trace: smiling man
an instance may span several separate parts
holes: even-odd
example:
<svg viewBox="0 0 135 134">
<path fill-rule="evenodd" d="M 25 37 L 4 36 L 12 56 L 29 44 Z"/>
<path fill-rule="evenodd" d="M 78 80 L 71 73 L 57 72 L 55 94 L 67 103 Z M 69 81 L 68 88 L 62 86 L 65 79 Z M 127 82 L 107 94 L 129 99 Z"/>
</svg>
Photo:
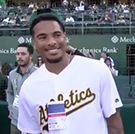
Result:
<svg viewBox="0 0 135 134">
<path fill-rule="evenodd" d="M 51 10 L 47 9 L 47 14 L 45 9 L 41 14 L 37 10 L 37 15 L 32 22 L 30 29 L 31 34 L 33 38 L 33 44 L 35 48 L 45 63 L 33 74 L 25 81 L 22 87 L 19 98 L 19 111 L 18 126 L 19 130 L 25 133 L 30 134 L 96 134 L 124 134 L 123 127 L 120 115 L 119 110 L 122 105 L 118 92 L 111 74 L 105 64 L 97 60 L 87 58 L 78 56 L 71 56 L 66 53 L 66 36 L 65 29 L 63 25 L 59 19 Z M 64 102 L 65 110 L 56 105 L 59 102 Z M 52 110 L 49 109 L 48 104 L 53 101 L 54 106 L 50 108 L 54 109 Z M 65 115 L 62 111 L 66 111 L 66 119 L 61 117 Z M 55 118 L 50 121 L 50 117 L 55 117 L 58 116 L 59 118 Z M 50 110 L 54 115 L 50 115 Z M 60 123 L 64 121 L 66 123 Z M 54 129 L 49 129 L 52 127 Z"/>
</svg>

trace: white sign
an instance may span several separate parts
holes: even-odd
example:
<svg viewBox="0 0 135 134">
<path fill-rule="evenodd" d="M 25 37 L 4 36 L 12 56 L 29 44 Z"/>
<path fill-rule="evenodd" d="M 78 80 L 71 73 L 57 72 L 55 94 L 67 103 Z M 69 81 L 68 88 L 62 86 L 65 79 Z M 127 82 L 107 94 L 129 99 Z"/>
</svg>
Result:
<svg viewBox="0 0 135 134">
<path fill-rule="evenodd" d="M 88 49 L 84 47 L 83 48 L 78 50 L 83 53 L 87 52 L 85 53 L 92 52 L 97 53 L 101 53 L 102 51 L 106 51 L 108 53 L 117 53 L 118 49 L 119 48 L 114 47 L 110 48 L 105 47 L 98 49 L 100 48 L 92 48 Z"/>
<path fill-rule="evenodd" d="M 119 43 L 117 42 L 124 43 L 135 43 L 135 37 L 134 36 L 130 37 L 126 37 L 125 35 L 125 37 L 121 37 L 113 36 L 111 39 L 112 42 L 115 43 Z"/>
<path fill-rule="evenodd" d="M 0 54 L 15 54 L 16 53 L 16 49 L 15 48 L 11 48 L 7 49 L 1 48 L 0 50 Z"/>
<path fill-rule="evenodd" d="M 30 37 L 19 37 L 18 41 L 20 44 L 23 43 L 32 43 L 32 38 Z M 67 37 L 66 39 L 66 43 L 69 43 L 70 42 L 70 38 Z"/>
<path fill-rule="evenodd" d="M 116 36 L 113 36 L 111 39 L 111 40 L 113 43 L 117 43 L 119 40 L 120 39 Z"/>
<path fill-rule="evenodd" d="M 32 38 L 30 37 L 19 37 L 18 41 L 20 44 L 23 43 L 31 43 L 32 42 Z"/>
</svg>

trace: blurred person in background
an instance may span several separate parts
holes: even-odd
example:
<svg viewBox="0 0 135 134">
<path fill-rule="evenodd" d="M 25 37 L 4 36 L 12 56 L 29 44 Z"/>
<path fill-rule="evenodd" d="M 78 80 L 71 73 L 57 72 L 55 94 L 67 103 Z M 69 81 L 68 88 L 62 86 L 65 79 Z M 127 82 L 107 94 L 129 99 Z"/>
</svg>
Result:
<svg viewBox="0 0 135 134">
<path fill-rule="evenodd" d="M 73 17 L 69 14 L 67 14 L 65 22 L 68 22 L 70 23 L 73 22 L 71 23 L 75 22 Z"/>
<path fill-rule="evenodd" d="M 37 67 L 34 66 L 32 62 L 33 54 L 34 50 L 32 46 L 27 43 L 22 43 L 17 46 L 16 55 L 17 64 L 18 66 L 13 70 L 9 73 L 8 85 L 7 92 L 7 98 L 9 114 L 9 118 L 11 119 L 11 133 L 9 134 L 21 134 L 21 132 L 17 129 L 18 115 L 18 99 L 20 90 L 23 83 L 29 76 L 30 75 L 37 70 Z"/>
<path fill-rule="evenodd" d="M 0 75 L 0 100 L 2 101 L 6 101 L 6 91 L 8 83 L 7 77 L 5 75 L 1 74 Z"/>
<path fill-rule="evenodd" d="M 71 55 L 78 55 L 86 57 L 85 54 L 84 54 L 78 50 L 79 49 L 72 47 L 74 46 L 68 45 L 66 49 L 66 53 L 70 54 Z"/>
<path fill-rule="evenodd" d="M 111 73 L 113 76 L 117 76 L 117 70 L 114 69 L 112 65 L 111 60 L 110 58 L 106 58 L 104 62 L 105 62 L 105 63 L 109 69 Z"/>
<path fill-rule="evenodd" d="M 102 51 L 101 54 L 101 56 L 100 61 L 105 62 L 105 59 L 109 58 L 111 60 L 111 64 L 114 69 L 115 65 L 113 60 L 106 51 Z"/>
<path fill-rule="evenodd" d="M 111 14 L 109 10 L 106 10 L 104 14 L 103 13 L 100 19 L 101 20 L 96 21 L 99 22 L 110 23 L 114 21 L 113 19 L 113 15 Z"/>
<path fill-rule="evenodd" d="M 41 56 L 38 56 L 37 59 L 37 67 L 39 67 L 43 64 L 43 60 L 42 60 Z"/>
<path fill-rule="evenodd" d="M 96 56 L 94 52 L 88 52 L 87 57 L 94 59 L 95 59 Z"/>
<path fill-rule="evenodd" d="M 66 8 L 67 10 L 69 3 L 67 0 L 63 0 L 62 4 L 65 10 Z"/>
<path fill-rule="evenodd" d="M 2 72 L 2 62 L 0 62 L 0 75 Z"/>
<path fill-rule="evenodd" d="M 95 53 L 93 52 L 86 52 L 88 51 L 83 52 L 83 53 L 78 50 L 79 49 L 72 47 L 74 46 L 68 45 L 70 46 L 67 46 L 66 52 L 69 54 L 74 55 L 85 56 L 83 57 L 93 58 L 91 59 L 95 58 Z"/>
<path fill-rule="evenodd" d="M 8 84 L 8 77 L 9 73 L 12 69 L 10 65 L 8 63 L 4 63 L 1 65 L 1 69 L 0 80 L 0 100 L 5 101 L 6 101 L 6 91 Z"/>
<path fill-rule="evenodd" d="M 7 64 L 6 62 L 2 64 L 2 74 L 6 76 L 8 77 L 6 78 L 9 78 L 9 74 L 12 69 L 12 67 L 8 62 Z"/>
</svg>

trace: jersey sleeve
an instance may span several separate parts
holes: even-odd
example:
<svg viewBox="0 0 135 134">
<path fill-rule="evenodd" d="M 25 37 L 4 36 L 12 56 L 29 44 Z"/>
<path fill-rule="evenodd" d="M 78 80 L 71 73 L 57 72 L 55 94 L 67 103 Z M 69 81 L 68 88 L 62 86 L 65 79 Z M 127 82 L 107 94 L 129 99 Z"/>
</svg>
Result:
<svg viewBox="0 0 135 134">
<path fill-rule="evenodd" d="M 26 96 L 25 91 L 27 91 L 27 88 L 26 90 L 24 86 L 23 86 L 19 95 L 19 104 L 18 109 L 19 113 L 18 118 L 18 125 L 17 125 L 19 130 L 22 132 L 26 133 L 37 134 L 41 133 L 40 129 L 40 125 L 39 127 L 38 123 L 32 113 L 32 109 L 30 107 L 29 101 Z"/>
<path fill-rule="evenodd" d="M 112 115 L 116 113 L 116 109 L 122 107 L 123 105 L 120 98 L 118 91 L 116 86 L 112 75 L 110 71 L 104 63 L 100 63 L 102 64 L 100 70 L 101 68 L 100 76 L 101 82 L 100 93 L 101 91 L 100 95 L 101 95 L 100 97 L 101 101 L 100 99 L 102 109 L 105 117 L 108 118 Z"/>
</svg>

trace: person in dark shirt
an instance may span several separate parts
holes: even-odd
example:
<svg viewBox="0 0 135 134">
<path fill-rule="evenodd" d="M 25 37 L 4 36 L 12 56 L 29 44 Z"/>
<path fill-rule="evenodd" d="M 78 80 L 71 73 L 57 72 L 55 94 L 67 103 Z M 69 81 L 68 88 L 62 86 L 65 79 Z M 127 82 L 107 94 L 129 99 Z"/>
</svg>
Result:
<svg viewBox="0 0 135 134">
<path fill-rule="evenodd" d="M 69 54 L 73 55 L 77 55 L 86 57 L 84 54 L 77 49 L 71 46 L 67 46 L 67 48 L 66 52 Z"/>
<path fill-rule="evenodd" d="M 5 75 L 1 74 L 0 75 L 0 100 L 2 101 L 6 101 L 6 92 L 5 92 L 7 88 L 8 82 L 7 77 Z"/>
<path fill-rule="evenodd" d="M 8 77 L 9 73 L 12 69 L 10 65 L 7 63 L 3 63 L 2 66 L 1 72 L 2 71 L 0 74 L 0 100 L 5 101 L 6 101 L 6 91 L 8 84 Z"/>
</svg>

